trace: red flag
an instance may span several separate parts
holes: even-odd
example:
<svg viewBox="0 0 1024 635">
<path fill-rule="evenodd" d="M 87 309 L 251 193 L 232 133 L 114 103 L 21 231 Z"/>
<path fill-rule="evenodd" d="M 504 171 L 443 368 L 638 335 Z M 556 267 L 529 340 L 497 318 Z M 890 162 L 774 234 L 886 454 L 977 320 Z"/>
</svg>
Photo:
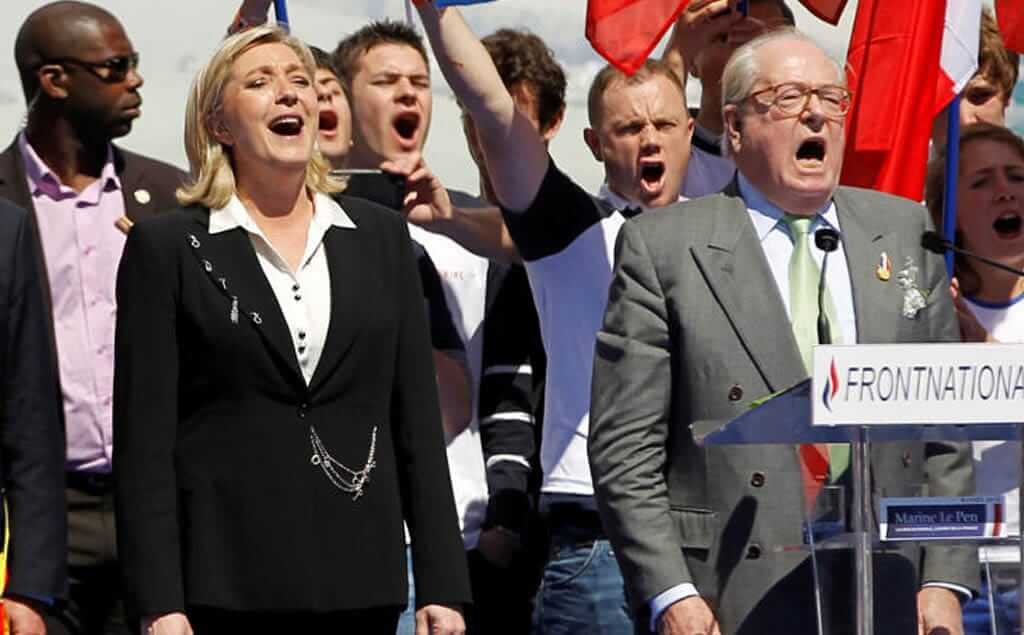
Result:
<svg viewBox="0 0 1024 635">
<path fill-rule="evenodd" d="M 1024 54 L 1024 0 L 996 0 L 995 7 L 999 28 L 1006 48 Z"/>
<path fill-rule="evenodd" d="M 814 15 L 819 18 L 834 25 L 838 24 L 840 18 L 848 0 L 800 0 L 801 4 Z"/>
<path fill-rule="evenodd" d="M 849 85 L 854 94 L 853 107 L 847 118 L 846 143 L 842 180 L 843 184 L 870 188 L 906 197 L 916 201 L 921 200 L 928 156 L 929 139 L 936 110 L 940 55 L 947 2 L 894 2 L 890 0 L 859 0 L 847 59 Z"/>
<path fill-rule="evenodd" d="M 595 50 L 613 65 L 628 75 L 632 75 L 644 62 L 665 33 L 674 23 L 689 0 L 588 0 L 585 35 Z"/>
</svg>

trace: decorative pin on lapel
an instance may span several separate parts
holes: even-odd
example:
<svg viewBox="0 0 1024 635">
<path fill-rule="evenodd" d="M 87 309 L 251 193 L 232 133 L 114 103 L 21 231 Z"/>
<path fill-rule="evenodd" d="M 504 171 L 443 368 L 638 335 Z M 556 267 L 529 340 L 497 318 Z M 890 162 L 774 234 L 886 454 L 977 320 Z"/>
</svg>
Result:
<svg viewBox="0 0 1024 635">
<path fill-rule="evenodd" d="M 133 226 L 134 225 L 133 221 L 126 216 L 122 216 L 116 220 L 114 224 L 116 228 L 126 235 L 127 235 Z"/>
<path fill-rule="evenodd" d="M 886 252 L 881 252 L 878 265 L 876 269 L 876 275 L 879 280 L 886 283 L 891 277 L 892 266 L 891 261 Z"/>
<path fill-rule="evenodd" d="M 903 317 L 909 319 L 916 319 L 919 311 L 927 306 L 927 298 L 925 294 L 919 287 L 917 282 L 918 268 L 911 257 L 907 257 L 905 264 L 905 268 L 898 272 L 897 280 L 899 284 L 904 290 L 902 313 Z"/>
<path fill-rule="evenodd" d="M 148 204 L 151 200 L 151 194 L 145 189 L 139 189 L 134 191 L 133 196 L 136 202 L 142 205 Z"/>
</svg>

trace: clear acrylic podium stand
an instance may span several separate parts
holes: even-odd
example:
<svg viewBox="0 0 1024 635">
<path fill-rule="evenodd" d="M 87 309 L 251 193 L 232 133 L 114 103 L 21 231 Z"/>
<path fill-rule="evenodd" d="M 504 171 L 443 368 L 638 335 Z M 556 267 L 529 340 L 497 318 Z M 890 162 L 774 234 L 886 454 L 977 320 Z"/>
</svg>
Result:
<svg viewBox="0 0 1024 635">
<path fill-rule="evenodd" d="M 854 425 L 812 426 L 811 383 L 808 379 L 771 398 L 716 430 L 693 431 L 698 443 L 708 445 L 850 443 L 852 496 L 850 532 L 817 543 L 812 539 L 808 548 L 813 556 L 816 549 L 852 548 L 854 553 L 856 635 L 874 635 L 872 553 L 881 544 L 877 536 L 872 498 L 870 456 L 870 447 L 872 442 L 914 441 L 953 441 L 998 440 L 1021 441 L 1021 427 L 1017 424 L 973 423 L 969 424 L 948 423 L 939 425 Z M 815 593 L 820 593 L 815 566 Z"/>
</svg>

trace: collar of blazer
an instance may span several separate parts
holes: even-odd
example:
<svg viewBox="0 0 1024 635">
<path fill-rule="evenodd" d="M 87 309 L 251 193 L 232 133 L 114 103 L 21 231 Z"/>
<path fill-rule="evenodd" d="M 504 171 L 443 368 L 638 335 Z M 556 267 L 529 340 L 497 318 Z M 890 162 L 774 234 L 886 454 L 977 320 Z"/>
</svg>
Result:
<svg viewBox="0 0 1024 635">
<path fill-rule="evenodd" d="M 706 246 L 696 245 L 690 249 L 702 274 L 725 313 L 734 331 L 771 391 L 786 389 L 807 377 L 790 328 L 766 329 L 765 324 L 788 325 L 789 320 L 781 297 L 735 181 L 720 194 L 697 202 L 710 206 L 711 226 Z M 890 249 L 887 228 L 875 228 L 881 214 L 873 216 L 858 202 L 856 192 L 840 187 L 834 195 L 843 235 L 843 244 L 851 277 L 855 307 L 879 307 L 892 301 L 884 297 L 885 289 L 875 281 L 874 270 L 880 251 Z M 884 341 L 887 334 L 891 338 L 893 324 L 888 319 L 878 319 L 878 312 L 857 311 L 856 317 L 859 341 Z"/>
<path fill-rule="evenodd" d="M 280 363 L 290 384 L 303 393 L 308 390 L 298 362 L 289 328 L 271 287 L 259 263 L 248 233 L 240 227 L 210 235 L 208 231 L 210 213 L 206 208 L 195 206 L 187 209 L 195 222 L 196 232 L 181 236 L 182 245 L 194 255 L 197 266 L 194 271 L 197 276 L 204 276 L 224 295 L 223 320 L 231 317 L 233 304 L 237 297 L 238 328 L 256 328 L 268 348 Z M 309 392 L 315 392 L 348 353 L 356 338 L 359 319 L 365 319 L 359 309 L 379 293 L 374 281 L 361 274 L 374 259 L 374 250 L 378 246 L 367 240 L 365 233 L 331 226 L 324 235 L 323 242 L 330 275 L 331 295 L 331 314 L 323 352 L 308 387 Z"/>
<path fill-rule="evenodd" d="M 115 170 L 121 185 L 125 209 L 125 215 L 133 221 L 137 221 L 158 211 L 153 192 L 159 186 L 151 184 L 140 156 L 120 148 L 115 144 L 111 144 Z M 18 149 L 17 136 L 14 140 L 0 155 L 0 197 L 9 199 L 27 210 L 32 210 L 33 206 L 32 197 L 26 180 L 23 159 Z"/>
</svg>

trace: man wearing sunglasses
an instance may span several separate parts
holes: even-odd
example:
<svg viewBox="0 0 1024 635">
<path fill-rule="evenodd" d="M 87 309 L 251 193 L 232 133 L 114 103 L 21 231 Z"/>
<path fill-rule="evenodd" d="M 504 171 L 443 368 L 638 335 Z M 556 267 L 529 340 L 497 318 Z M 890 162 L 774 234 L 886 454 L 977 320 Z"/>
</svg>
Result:
<svg viewBox="0 0 1024 635">
<path fill-rule="evenodd" d="M 684 203 L 666 213 L 640 215 L 621 229 L 607 308 L 595 350 L 589 454 L 598 505 L 640 621 L 661 635 L 731 634 L 806 635 L 818 632 L 811 559 L 802 548 L 804 514 L 822 493 L 849 492 L 849 448 L 844 445 L 702 447 L 696 438 L 746 412 L 757 399 L 792 386 L 809 376 L 812 347 L 818 343 L 818 290 L 823 253 L 811 236 L 820 228 L 832 228 L 842 236 L 826 270 L 823 303 L 827 331 L 834 344 L 957 341 L 959 334 L 941 258 L 923 251 L 918 239 L 929 224 L 924 208 L 904 199 L 838 185 L 850 99 L 841 67 L 810 39 L 792 30 L 777 30 L 739 47 L 725 67 L 722 84 L 725 149 L 735 162 L 738 176 L 722 193 Z M 897 635 L 962 633 L 960 603 L 978 584 L 970 548 L 907 545 L 875 558 L 875 579 L 885 580 L 885 593 L 874 597 L 875 632 Z M 885 443 L 872 448 L 874 494 L 902 496 L 925 490 L 933 497 L 972 494 L 973 474 L 968 446 L 948 443 Z M 821 611 L 826 634 L 853 634 L 853 565 L 850 550 L 819 552 Z M 903 308 L 904 291 L 887 270 L 877 273 L 879 258 L 897 263 L 928 300 L 910 316 Z"/>
<path fill-rule="evenodd" d="M 123 216 L 133 221 L 176 205 L 173 192 L 184 176 L 176 168 L 119 148 L 111 142 L 128 134 L 141 111 L 139 58 L 118 19 L 100 7 L 80 2 L 54 2 L 35 10 L 22 24 L 15 43 L 15 58 L 27 104 L 26 126 L 0 157 L 0 195 L 29 210 L 30 233 L 42 248 L 41 277 L 50 319 L 46 325 L 57 352 L 48 356 L 59 375 L 67 442 L 66 446 L 69 597 L 44 597 L 35 599 L 54 608 L 47 620 L 48 633 L 128 633 L 121 610 L 115 544 L 111 473 L 111 403 L 115 306 L 114 283 L 125 236 L 115 225 Z"/>
</svg>

